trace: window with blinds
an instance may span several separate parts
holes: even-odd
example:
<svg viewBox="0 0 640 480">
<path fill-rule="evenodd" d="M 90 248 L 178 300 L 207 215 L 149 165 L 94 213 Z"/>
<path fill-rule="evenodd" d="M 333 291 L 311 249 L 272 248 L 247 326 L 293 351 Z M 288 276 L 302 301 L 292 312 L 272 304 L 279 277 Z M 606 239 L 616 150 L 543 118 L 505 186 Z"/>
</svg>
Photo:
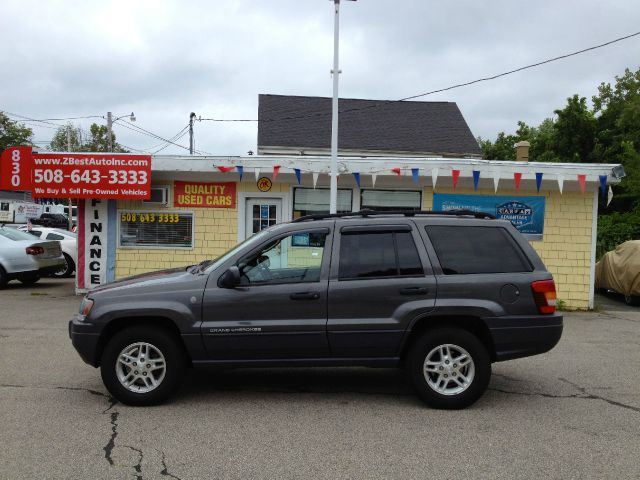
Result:
<svg viewBox="0 0 640 480">
<path fill-rule="evenodd" d="M 369 209 L 381 211 L 398 210 L 421 210 L 421 192 L 417 191 L 393 190 L 362 190 L 361 195 L 361 209 Z"/>
<path fill-rule="evenodd" d="M 119 211 L 119 247 L 154 248 L 193 248 L 194 225 L 193 220 L 193 213 L 178 211 Z"/>
</svg>

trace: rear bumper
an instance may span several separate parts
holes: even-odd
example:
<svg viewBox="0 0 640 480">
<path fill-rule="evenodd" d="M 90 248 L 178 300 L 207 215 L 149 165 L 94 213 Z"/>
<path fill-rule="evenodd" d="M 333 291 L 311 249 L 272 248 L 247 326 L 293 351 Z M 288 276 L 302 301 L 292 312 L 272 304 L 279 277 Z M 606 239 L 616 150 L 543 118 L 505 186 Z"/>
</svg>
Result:
<svg viewBox="0 0 640 480">
<path fill-rule="evenodd" d="M 559 342 L 563 329 L 563 315 L 553 314 L 555 315 L 523 316 L 512 316 L 485 318 L 485 322 L 489 329 L 494 344 L 496 361 L 502 361 L 534 355 L 549 351 Z"/>
<path fill-rule="evenodd" d="M 68 328 L 70 338 L 74 347 L 84 362 L 95 367 L 98 367 L 97 348 L 99 338 L 99 334 L 96 330 L 94 325 L 80 320 L 80 317 L 77 313 L 69 322 Z"/>
</svg>

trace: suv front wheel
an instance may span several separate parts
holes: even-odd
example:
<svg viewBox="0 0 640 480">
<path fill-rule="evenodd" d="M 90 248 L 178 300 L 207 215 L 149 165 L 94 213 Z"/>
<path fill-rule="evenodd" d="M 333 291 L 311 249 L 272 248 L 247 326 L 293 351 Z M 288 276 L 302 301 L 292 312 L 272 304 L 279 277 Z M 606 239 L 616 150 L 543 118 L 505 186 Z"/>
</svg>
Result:
<svg viewBox="0 0 640 480">
<path fill-rule="evenodd" d="M 154 405 L 162 402 L 176 391 L 183 377 L 186 360 L 181 346 L 170 332 L 145 326 L 136 326 L 118 332 L 106 345 L 101 360 L 101 376 L 106 387 L 115 398 L 125 404 L 136 406 Z"/>
<path fill-rule="evenodd" d="M 442 409 L 462 409 L 472 404 L 481 397 L 487 387 L 491 374 L 491 363 L 485 347 L 475 335 L 465 330 L 453 328 L 438 328 L 424 333 L 412 346 L 408 354 L 406 367 L 412 383 L 421 399 L 429 406 Z"/>
</svg>

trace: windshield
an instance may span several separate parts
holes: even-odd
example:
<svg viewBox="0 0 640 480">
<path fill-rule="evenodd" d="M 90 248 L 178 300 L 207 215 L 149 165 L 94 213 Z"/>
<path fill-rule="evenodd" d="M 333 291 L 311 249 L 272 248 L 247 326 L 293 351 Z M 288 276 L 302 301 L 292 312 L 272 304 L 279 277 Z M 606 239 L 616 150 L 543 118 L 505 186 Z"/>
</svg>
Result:
<svg viewBox="0 0 640 480">
<path fill-rule="evenodd" d="M 70 231 L 54 228 L 52 231 L 59 234 L 69 237 L 77 238 L 77 233 Z"/>
<path fill-rule="evenodd" d="M 242 242 L 238 244 L 230 250 L 221 256 L 214 260 L 211 265 L 207 266 L 206 273 L 210 273 L 212 271 L 216 269 L 234 255 L 241 249 L 260 243 L 269 232 L 272 228 L 268 228 L 248 238 Z"/>
<path fill-rule="evenodd" d="M 33 241 L 38 240 L 34 236 L 28 233 L 24 232 L 14 229 L 0 228 L 0 236 L 7 238 L 14 241 L 29 240 Z"/>
</svg>

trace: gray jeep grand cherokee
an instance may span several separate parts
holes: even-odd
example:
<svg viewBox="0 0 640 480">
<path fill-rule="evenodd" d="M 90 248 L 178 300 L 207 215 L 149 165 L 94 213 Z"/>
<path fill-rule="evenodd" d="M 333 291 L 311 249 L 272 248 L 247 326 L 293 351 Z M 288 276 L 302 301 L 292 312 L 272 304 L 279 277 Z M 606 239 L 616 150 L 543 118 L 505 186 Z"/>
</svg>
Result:
<svg viewBox="0 0 640 480">
<path fill-rule="evenodd" d="M 70 339 L 84 361 L 100 369 L 104 384 L 114 397 L 129 405 L 159 404 L 177 390 L 186 367 L 349 366 L 404 367 L 419 396 L 431 407 L 451 409 L 468 407 L 483 394 L 491 377 L 491 363 L 547 352 L 557 344 L 562 332 L 562 317 L 555 312 L 555 287 L 552 277 L 528 242 L 509 222 L 475 212 L 368 212 L 309 216 L 263 230 L 216 260 L 184 268 L 160 271 L 120 280 L 94 289 L 81 301 L 80 312 L 69 322 Z"/>
</svg>

